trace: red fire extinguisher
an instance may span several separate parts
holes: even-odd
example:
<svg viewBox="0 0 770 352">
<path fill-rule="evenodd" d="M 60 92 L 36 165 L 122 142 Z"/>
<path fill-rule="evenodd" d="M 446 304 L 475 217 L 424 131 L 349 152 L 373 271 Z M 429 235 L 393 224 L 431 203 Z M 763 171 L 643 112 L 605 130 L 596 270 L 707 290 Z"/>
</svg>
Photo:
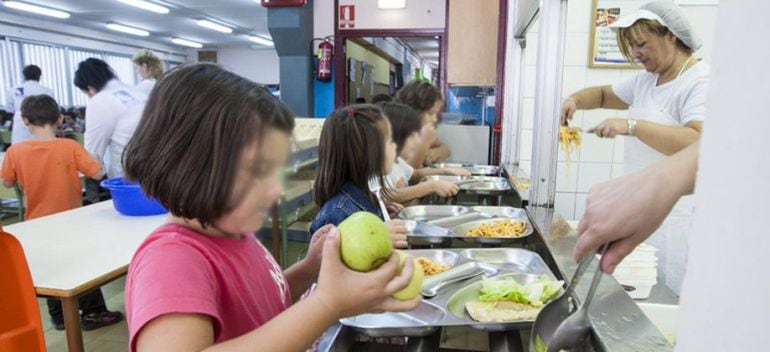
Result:
<svg viewBox="0 0 770 352">
<path fill-rule="evenodd" d="M 327 81 L 331 80 L 332 74 L 332 61 L 333 51 L 334 47 L 329 38 L 325 38 L 318 48 L 318 61 L 317 78 L 322 81 Z"/>
</svg>

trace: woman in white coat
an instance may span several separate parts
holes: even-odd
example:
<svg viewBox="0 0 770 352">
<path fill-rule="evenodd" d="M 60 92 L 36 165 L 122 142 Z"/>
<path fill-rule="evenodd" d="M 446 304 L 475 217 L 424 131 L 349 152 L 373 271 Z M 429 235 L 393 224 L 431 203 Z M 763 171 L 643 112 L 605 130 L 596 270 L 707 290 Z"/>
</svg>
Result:
<svg viewBox="0 0 770 352">
<path fill-rule="evenodd" d="M 134 63 L 137 74 L 141 77 L 142 81 L 136 85 L 136 89 L 147 95 L 149 95 L 156 81 L 160 79 L 164 72 L 163 62 L 155 55 L 151 51 L 142 49 L 133 56 L 132 61 Z"/>
<path fill-rule="evenodd" d="M 565 99 L 562 109 L 562 123 L 567 123 L 577 109 L 591 109 L 600 108 L 628 110 L 628 118 L 610 118 L 586 131 L 603 138 L 626 137 L 624 152 L 624 173 L 634 172 L 681 150 L 700 139 L 705 112 L 706 94 L 710 70 L 708 65 L 695 59 L 692 54 L 702 45 L 681 10 L 671 1 L 655 1 L 644 5 L 637 11 L 615 22 L 611 27 L 617 33 L 620 50 L 628 60 L 641 63 L 645 70 L 628 80 L 611 85 L 586 88 L 571 95 Z M 660 228 L 647 242 L 658 248 L 659 272 L 665 273 L 667 286 L 679 294 L 687 258 L 687 237 L 693 210 L 692 200 L 685 196 L 677 205 Z"/>
<path fill-rule="evenodd" d="M 78 64 L 73 84 L 90 97 L 86 107 L 86 129 L 84 135 L 84 145 L 87 151 L 104 164 L 108 177 L 123 177 L 123 169 L 121 163 L 122 154 L 126 145 L 133 135 L 143 112 L 147 99 L 146 95 L 118 80 L 109 65 L 100 59 L 90 58 Z"/>
</svg>

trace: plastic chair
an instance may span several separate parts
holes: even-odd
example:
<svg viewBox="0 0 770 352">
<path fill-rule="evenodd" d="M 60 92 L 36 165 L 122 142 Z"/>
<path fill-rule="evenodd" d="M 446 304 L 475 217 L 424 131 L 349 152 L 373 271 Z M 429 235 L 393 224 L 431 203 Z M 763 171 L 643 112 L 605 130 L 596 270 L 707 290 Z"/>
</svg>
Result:
<svg viewBox="0 0 770 352">
<path fill-rule="evenodd" d="M 0 351 L 45 351 L 46 347 L 35 290 L 27 262 L 21 245 L 14 236 L 4 231 L 0 228 Z"/>
</svg>

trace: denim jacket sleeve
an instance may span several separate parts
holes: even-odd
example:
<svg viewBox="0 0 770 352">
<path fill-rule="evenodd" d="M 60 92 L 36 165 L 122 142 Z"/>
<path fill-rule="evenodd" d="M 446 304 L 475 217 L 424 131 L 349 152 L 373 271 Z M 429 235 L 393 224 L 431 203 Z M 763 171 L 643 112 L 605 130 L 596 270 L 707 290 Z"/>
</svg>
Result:
<svg viewBox="0 0 770 352">
<path fill-rule="evenodd" d="M 328 224 L 338 225 L 356 210 L 352 211 L 346 207 L 329 204 L 324 206 L 313 221 L 309 229 L 310 235 L 314 234 L 318 229 Z"/>
</svg>

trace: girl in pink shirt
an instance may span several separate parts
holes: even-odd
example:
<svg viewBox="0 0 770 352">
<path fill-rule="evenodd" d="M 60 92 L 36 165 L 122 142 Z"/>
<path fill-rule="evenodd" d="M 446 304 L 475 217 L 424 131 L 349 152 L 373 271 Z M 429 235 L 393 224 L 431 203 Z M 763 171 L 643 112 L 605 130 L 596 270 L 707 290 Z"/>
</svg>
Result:
<svg viewBox="0 0 770 352">
<path fill-rule="evenodd" d="M 407 311 L 416 307 L 420 300 L 398 301 L 389 296 L 407 285 L 413 269 L 409 259 L 401 275 L 397 275 L 397 254 L 374 272 L 362 273 L 349 270 L 340 260 L 338 230 L 332 226 L 321 227 L 312 237 L 307 257 L 284 272 L 252 234 L 261 226 L 266 213 L 282 192 L 278 174 L 289 154 L 289 137 L 294 125 L 293 116 L 280 101 L 258 85 L 212 64 L 192 64 L 171 71 L 156 84 L 135 134 L 126 149 L 123 162 L 127 177 L 137 180 L 147 194 L 159 200 L 171 213 L 167 222 L 150 234 L 136 252 L 130 266 L 126 286 L 126 308 L 131 351 L 196 351 L 207 350 L 238 351 L 242 350 L 287 351 L 304 350 L 334 322 L 342 317 L 376 311 Z M 316 280 L 318 288 L 307 299 L 297 300 Z"/>
</svg>

